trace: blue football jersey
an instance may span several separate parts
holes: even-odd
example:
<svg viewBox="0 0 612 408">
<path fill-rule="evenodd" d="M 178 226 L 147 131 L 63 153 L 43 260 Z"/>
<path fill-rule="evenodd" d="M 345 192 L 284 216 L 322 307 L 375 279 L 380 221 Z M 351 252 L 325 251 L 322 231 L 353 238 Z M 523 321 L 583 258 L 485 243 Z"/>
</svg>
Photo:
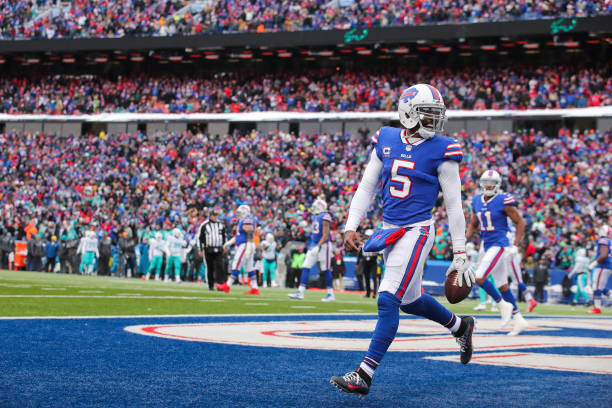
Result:
<svg viewBox="0 0 612 408">
<path fill-rule="evenodd" d="M 413 145 L 408 142 L 405 130 L 388 127 L 383 127 L 371 138 L 378 157 L 383 162 L 383 168 L 381 173 L 383 212 L 383 220 L 394 225 L 403 226 L 432 219 L 432 211 L 437 199 L 440 188 L 437 169 L 442 162 L 449 160 L 460 162 L 463 156 L 460 144 L 454 139 L 437 135 L 418 144 Z"/>
<path fill-rule="evenodd" d="M 250 217 L 246 217 L 240 221 L 238 225 L 238 231 L 235 242 L 236 246 L 240 245 L 246 242 L 247 242 L 248 238 L 247 233 L 244 229 L 244 225 L 252 225 L 254 230 L 256 223 L 254 219 L 255 218 Z"/>
<path fill-rule="evenodd" d="M 321 213 L 313 216 L 312 221 L 310 237 L 308 245 L 309 249 L 316 246 L 322 238 L 323 234 L 323 221 L 328 221 L 331 225 L 331 217 L 329 213 Z M 330 239 L 329 234 L 326 242 L 329 242 Z"/>
<path fill-rule="evenodd" d="M 486 202 L 482 194 L 478 194 L 473 197 L 472 206 L 474 213 L 478 219 L 480 227 L 480 231 L 485 250 L 493 246 L 508 247 L 510 243 L 508 236 L 510 229 L 508 222 L 508 218 L 504 210 L 507 205 L 515 205 L 516 203 L 512 195 L 507 193 L 502 193 L 495 196 Z"/>
<path fill-rule="evenodd" d="M 612 239 L 605 237 L 600 237 L 597 241 L 597 247 L 595 259 L 599 258 L 602 251 L 602 246 L 607 246 L 608 250 L 608 255 L 603 263 L 596 265 L 599 267 L 608 269 L 612 269 Z"/>
</svg>

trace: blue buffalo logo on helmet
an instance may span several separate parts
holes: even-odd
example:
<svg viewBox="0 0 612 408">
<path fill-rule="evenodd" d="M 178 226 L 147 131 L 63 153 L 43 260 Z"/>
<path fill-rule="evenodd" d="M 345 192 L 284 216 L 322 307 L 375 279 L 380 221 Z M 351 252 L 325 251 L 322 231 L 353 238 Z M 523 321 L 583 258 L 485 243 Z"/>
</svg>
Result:
<svg viewBox="0 0 612 408">
<path fill-rule="evenodd" d="M 401 93 L 400 100 L 405 103 L 407 103 L 409 99 L 410 100 L 414 99 L 414 98 L 418 93 L 419 92 L 417 88 L 413 87 L 406 89 L 402 94 Z"/>
</svg>

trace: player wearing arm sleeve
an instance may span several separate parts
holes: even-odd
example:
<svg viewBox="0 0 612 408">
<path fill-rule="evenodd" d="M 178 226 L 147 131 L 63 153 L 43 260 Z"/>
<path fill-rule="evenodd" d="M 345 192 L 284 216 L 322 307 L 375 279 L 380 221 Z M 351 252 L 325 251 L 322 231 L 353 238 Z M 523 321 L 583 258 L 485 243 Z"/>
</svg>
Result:
<svg viewBox="0 0 612 408">
<path fill-rule="evenodd" d="M 333 376 L 329 382 L 346 392 L 367 395 L 372 377 L 396 334 L 399 322 L 399 310 L 437 322 L 447 328 L 455 336 L 460 347 L 462 363 L 467 364 L 471 360 L 474 319 L 470 316 L 458 317 L 429 295 L 421 292 L 423 267 L 434 241 L 435 229 L 433 225 L 432 212 L 441 189 L 447 210 L 450 234 L 452 239 L 454 258 L 449 271 L 456 270 L 462 283 L 472 285 L 474 278 L 465 253 L 465 222 L 461 200 L 461 186 L 458 163 L 462 160 L 461 146 L 456 140 L 438 135 L 442 130 L 446 119 L 444 103 L 438 90 L 430 85 L 418 84 L 402 92 L 398 109 L 403 129 L 383 127 L 371 138 L 374 147 L 362 179 L 352 200 L 346 224 L 344 237 L 346 250 L 357 251 L 362 244 L 357 230 L 380 184 L 383 210 L 383 228 L 387 230 L 404 228 L 407 232 L 384 249 L 385 273 L 379 288 L 378 321 L 368 351 L 358 369 L 343 376 Z"/>
</svg>

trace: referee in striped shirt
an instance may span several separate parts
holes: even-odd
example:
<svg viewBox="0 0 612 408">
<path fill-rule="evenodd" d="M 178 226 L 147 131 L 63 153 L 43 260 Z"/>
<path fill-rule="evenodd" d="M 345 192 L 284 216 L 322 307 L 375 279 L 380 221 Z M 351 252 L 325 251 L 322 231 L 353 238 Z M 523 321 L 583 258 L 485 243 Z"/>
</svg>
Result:
<svg viewBox="0 0 612 408">
<path fill-rule="evenodd" d="M 201 253 L 203 250 L 206 263 L 207 275 L 207 280 L 210 291 L 214 290 L 214 283 L 222 283 L 226 281 L 226 274 L 224 268 L 224 254 L 223 245 L 226 241 L 226 231 L 224 223 L 218 221 L 217 217 L 220 209 L 215 207 L 210 212 L 208 220 L 201 224 L 198 235 Z"/>
</svg>

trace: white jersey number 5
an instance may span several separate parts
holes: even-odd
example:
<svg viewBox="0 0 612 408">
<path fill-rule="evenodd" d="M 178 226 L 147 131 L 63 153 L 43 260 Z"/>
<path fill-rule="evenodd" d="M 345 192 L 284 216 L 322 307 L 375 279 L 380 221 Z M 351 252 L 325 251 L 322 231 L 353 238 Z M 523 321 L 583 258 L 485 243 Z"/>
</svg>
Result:
<svg viewBox="0 0 612 408">
<path fill-rule="evenodd" d="M 390 195 L 393 197 L 402 199 L 407 197 L 410 193 L 411 185 L 412 183 L 409 177 L 404 175 L 398 174 L 399 169 L 402 168 L 411 170 L 415 168 L 415 162 L 403 160 L 395 159 L 393 162 L 391 170 L 391 176 L 390 181 L 401 184 L 401 188 L 397 188 L 392 185 L 389 188 Z"/>
</svg>

